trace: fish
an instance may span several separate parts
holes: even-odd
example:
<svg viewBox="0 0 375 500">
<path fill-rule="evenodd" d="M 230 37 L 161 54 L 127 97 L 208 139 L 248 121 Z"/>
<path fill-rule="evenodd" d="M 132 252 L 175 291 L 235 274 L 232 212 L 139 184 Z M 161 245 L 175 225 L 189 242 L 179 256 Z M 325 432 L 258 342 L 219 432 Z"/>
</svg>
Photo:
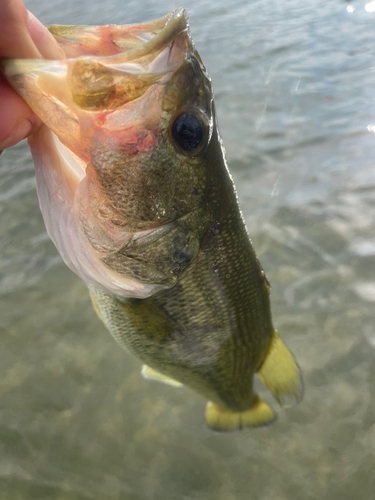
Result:
<svg viewBox="0 0 375 500">
<path fill-rule="evenodd" d="M 227 165 L 223 143 L 218 128 L 211 80 L 192 40 L 187 12 L 180 7 L 161 19 L 140 24 L 117 26 L 49 26 L 50 31 L 66 54 L 64 60 L 3 60 L 2 65 L 7 80 L 44 123 L 28 140 L 35 166 L 38 198 L 47 231 L 67 266 L 87 283 L 96 313 L 117 342 L 143 363 L 142 374 L 145 378 L 192 389 L 207 401 L 205 416 L 208 427 L 218 431 L 233 431 L 270 424 L 276 419 L 276 411 L 253 389 L 256 374 L 281 406 L 291 406 L 301 401 L 303 390 L 301 371 L 292 354 L 273 326 L 270 305 L 270 285 L 252 246 L 240 209 L 234 183 Z"/>
</svg>

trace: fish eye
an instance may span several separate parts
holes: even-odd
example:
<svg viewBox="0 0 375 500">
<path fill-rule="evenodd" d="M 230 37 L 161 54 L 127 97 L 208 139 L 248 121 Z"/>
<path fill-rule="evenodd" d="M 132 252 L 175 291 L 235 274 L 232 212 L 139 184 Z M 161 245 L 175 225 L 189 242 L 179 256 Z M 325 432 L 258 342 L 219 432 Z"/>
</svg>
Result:
<svg viewBox="0 0 375 500">
<path fill-rule="evenodd" d="M 189 152 L 197 149 L 202 141 L 204 133 L 204 125 L 200 117 L 193 113 L 186 112 L 179 115 L 174 121 L 171 129 L 173 138 L 181 149 Z"/>
</svg>

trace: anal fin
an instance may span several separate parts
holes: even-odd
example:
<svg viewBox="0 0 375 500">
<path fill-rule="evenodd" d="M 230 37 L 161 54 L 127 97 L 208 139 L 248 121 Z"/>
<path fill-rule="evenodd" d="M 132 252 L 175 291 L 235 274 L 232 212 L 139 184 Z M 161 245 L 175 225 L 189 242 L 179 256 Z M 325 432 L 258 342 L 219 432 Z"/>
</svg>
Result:
<svg viewBox="0 0 375 500">
<path fill-rule="evenodd" d="M 281 406 L 291 406 L 297 403 L 302 399 L 303 393 L 303 382 L 300 370 L 293 357 L 293 356 L 276 331 L 274 331 L 273 339 L 266 357 L 258 373 L 259 378 L 263 383 L 273 394 Z"/>
<path fill-rule="evenodd" d="M 276 415 L 270 406 L 261 399 L 259 397 L 257 403 L 250 409 L 242 411 L 234 411 L 222 408 L 211 402 L 207 404 L 205 416 L 207 423 L 212 430 L 221 431 L 235 431 L 240 430 L 246 427 L 256 427 L 268 425 L 272 423 L 276 420 Z"/>
<path fill-rule="evenodd" d="M 176 387 L 182 387 L 183 384 L 167 376 L 162 374 L 146 365 L 142 365 L 141 375 L 146 379 L 148 379 L 157 381 Z"/>
</svg>

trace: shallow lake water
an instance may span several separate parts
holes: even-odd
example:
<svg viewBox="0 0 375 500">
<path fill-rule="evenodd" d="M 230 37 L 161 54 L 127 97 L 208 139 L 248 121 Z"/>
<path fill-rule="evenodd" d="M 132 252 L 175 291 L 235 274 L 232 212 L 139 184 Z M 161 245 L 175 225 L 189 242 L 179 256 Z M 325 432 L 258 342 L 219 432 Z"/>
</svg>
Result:
<svg viewBox="0 0 375 500">
<path fill-rule="evenodd" d="M 0 160 L 0 331 L 0 500 L 210 500 L 353 500 L 374 500 L 375 490 L 375 60 L 375 2 L 331 0 L 196 1 L 185 4 L 190 16 L 193 38 L 213 81 L 219 124 L 246 223 L 256 250 L 272 286 L 273 322 L 296 356 L 304 374 L 305 396 L 298 407 L 278 411 L 278 421 L 270 427 L 227 434 L 212 433 L 204 424 L 204 400 L 186 388 L 177 389 L 144 380 L 140 375 L 141 363 L 129 357 L 115 343 L 94 314 L 85 285 L 65 267 L 46 234 L 37 201 L 32 161 L 25 142 L 3 153 Z M 171 1 L 125 1 L 29 0 L 26 5 L 46 24 L 122 24 L 155 19 L 180 5 Z M 262 387 L 262 396 L 277 407 Z"/>
</svg>

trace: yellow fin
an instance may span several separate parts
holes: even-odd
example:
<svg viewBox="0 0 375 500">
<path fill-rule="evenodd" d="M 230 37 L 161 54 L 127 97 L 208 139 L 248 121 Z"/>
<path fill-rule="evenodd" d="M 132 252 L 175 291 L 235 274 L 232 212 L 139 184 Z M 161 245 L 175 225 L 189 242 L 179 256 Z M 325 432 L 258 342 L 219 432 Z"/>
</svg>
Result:
<svg viewBox="0 0 375 500">
<path fill-rule="evenodd" d="M 97 302 L 95 298 L 91 292 L 90 293 L 89 291 L 90 295 L 93 305 L 94 309 L 100 319 L 103 321 L 103 318 L 99 307 Z"/>
<path fill-rule="evenodd" d="M 275 330 L 273 338 L 270 348 L 258 374 L 260 379 L 276 398 L 280 405 L 285 406 L 291 406 L 297 403 L 302 399 L 303 393 L 303 383 L 300 370 L 294 359 L 292 354 L 279 336 Z"/>
<path fill-rule="evenodd" d="M 261 399 L 259 398 L 257 403 L 250 409 L 243 411 L 234 411 L 227 409 L 221 408 L 211 402 L 208 402 L 206 409 L 205 417 L 208 424 L 213 430 L 222 431 L 235 431 L 247 427 L 255 427 L 268 425 L 272 423 L 276 420 L 276 415 L 270 406 Z"/>
<path fill-rule="evenodd" d="M 167 376 L 160 373 L 146 365 L 142 366 L 141 374 L 145 379 L 149 379 L 158 381 L 175 387 L 182 387 L 183 384 Z"/>
</svg>

